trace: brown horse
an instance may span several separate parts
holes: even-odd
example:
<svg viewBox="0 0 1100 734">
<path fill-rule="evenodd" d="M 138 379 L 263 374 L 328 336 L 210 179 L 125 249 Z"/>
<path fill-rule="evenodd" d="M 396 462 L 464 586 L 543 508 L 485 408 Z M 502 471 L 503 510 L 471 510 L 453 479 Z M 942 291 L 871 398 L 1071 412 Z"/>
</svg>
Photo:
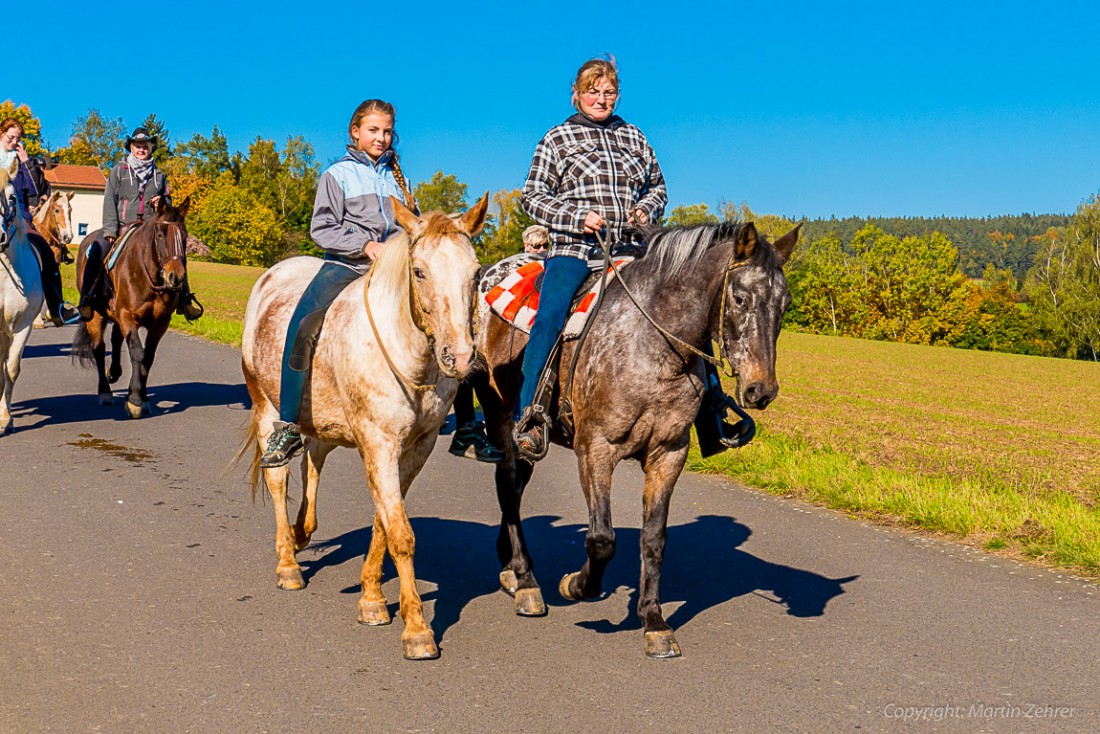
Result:
<svg viewBox="0 0 1100 734">
<path fill-rule="evenodd" d="M 101 406 L 114 404 L 110 385 L 118 380 L 122 372 L 120 357 L 122 342 L 126 342 L 132 368 L 126 407 L 131 419 L 151 412 L 147 395 L 147 379 L 159 344 L 175 312 L 186 273 L 185 246 L 187 233 L 184 220 L 191 201 L 188 197 L 178 208 L 161 201 L 157 206 L 154 218 L 136 224 L 116 241 L 111 251 L 104 259 L 108 266 L 99 273 L 106 291 L 104 301 L 88 322 L 79 324 L 73 339 L 73 357 L 86 365 L 94 364 L 98 372 L 98 395 Z M 80 246 L 77 259 L 78 289 L 82 288 L 88 248 L 101 235 L 98 230 L 86 237 Z M 105 369 L 105 333 L 108 324 L 114 324 L 111 336 L 112 351 L 110 370 Z M 144 346 L 138 331 L 140 327 L 147 331 Z"/>
<path fill-rule="evenodd" d="M 727 223 L 649 231 L 649 254 L 622 270 L 621 279 L 612 283 L 578 356 L 571 392 L 575 431 L 569 436 L 556 425 L 550 437 L 575 451 L 590 518 L 586 541 L 587 561 L 581 570 L 564 576 L 558 590 L 569 601 L 600 597 L 603 574 L 615 551 L 615 535 L 611 522 L 611 477 L 616 465 L 627 458 L 640 461 L 645 474 L 641 544 L 642 567 L 637 613 L 644 627 L 646 654 L 655 657 L 679 656 L 679 646 L 661 611 L 658 589 L 671 496 L 688 454 L 690 429 L 705 392 L 702 350 L 714 340 L 738 379 L 738 401 L 747 408 L 764 409 L 779 392 L 775 371 L 776 341 L 790 296 L 782 269 L 797 241 L 798 227 L 770 245 L 751 224 Z M 491 439 L 506 450 L 505 460 L 496 466 L 496 485 L 503 518 L 497 544 L 502 589 L 515 597 L 516 613 L 528 616 L 546 613 L 520 523 L 520 502 L 533 465 L 518 460 L 512 436 L 512 408 L 516 401 L 525 337 L 493 312 L 483 317 L 479 346 L 487 361 L 496 398 L 482 401 Z M 577 342 L 565 343 L 554 403 L 560 398 Z"/>
<path fill-rule="evenodd" d="M 325 459 L 337 446 L 356 447 L 364 463 L 367 483 L 375 506 L 374 530 L 362 569 L 358 619 L 363 625 L 385 625 L 392 621 L 381 586 L 383 560 L 388 549 L 400 578 L 400 613 L 406 626 L 401 639 L 406 659 L 430 659 L 439 655 L 431 628 L 424 619 L 413 566 L 415 540 L 403 500 L 434 446 L 460 384 L 474 361 L 473 313 L 478 262 L 471 241 L 485 223 L 488 194 L 464 214 L 452 218 L 438 211 L 419 218 L 393 199 L 394 214 L 405 233 L 390 240 L 368 274 L 350 282 L 327 309 L 315 346 L 299 421 L 307 442 L 301 465 L 304 493 L 295 524 L 290 523 L 287 505 L 288 465 L 260 470 L 259 460 L 277 418 L 284 342 L 292 314 L 304 289 L 324 265 L 319 258 L 299 257 L 282 261 L 264 273 L 253 288 L 246 310 L 242 342 L 242 367 L 253 406 L 249 431 L 238 458 L 251 451 L 253 497 L 262 478 L 273 500 L 276 521 L 277 587 L 293 591 L 306 585 L 294 553 L 306 547 L 316 527 L 316 491 Z"/>
</svg>

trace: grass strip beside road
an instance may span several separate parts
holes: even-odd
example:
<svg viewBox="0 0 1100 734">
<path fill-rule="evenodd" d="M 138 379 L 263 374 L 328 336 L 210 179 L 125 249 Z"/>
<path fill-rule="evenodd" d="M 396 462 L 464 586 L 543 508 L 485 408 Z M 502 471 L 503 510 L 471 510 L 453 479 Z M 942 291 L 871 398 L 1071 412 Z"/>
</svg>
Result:
<svg viewBox="0 0 1100 734">
<path fill-rule="evenodd" d="M 772 493 L 799 498 L 875 521 L 941 533 L 990 551 L 1100 578 L 1100 364 L 783 332 L 779 346 L 780 396 L 768 410 L 756 414 L 760 432 L 750 446 L 701 461 L 694 449 L 688 467 L 694 471 L 723 474 Z M 175 315 L 173 329 L 239 347 L 241 323 L 251 286 L 264 270 L 193 261 L 189 264 L 190 282 L 207 311 L 194 325 Z M 62 271 L 65 282 L 74 282 L 70 265 Z"/>
</svg>

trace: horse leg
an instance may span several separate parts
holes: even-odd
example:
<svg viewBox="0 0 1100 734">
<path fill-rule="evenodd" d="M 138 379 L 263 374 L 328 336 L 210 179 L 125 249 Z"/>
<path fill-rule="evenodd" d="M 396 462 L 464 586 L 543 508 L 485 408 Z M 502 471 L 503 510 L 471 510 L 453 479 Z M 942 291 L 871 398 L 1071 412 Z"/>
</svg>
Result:
<svg viewBox="0 0 1100 734">
<path fill-rule="evenodd" d="M 316 505 L 316 497 L 320 474 L 327 457 L 337 446 L 313 440 L 308 442 L 301 468 L 302 484 L 304 488 L 303 497 L 293 529 L 296 552 L 308 546 L 312 535 L 317 528 Z"/>
<path fill-rule="evenodd" d="M 533 570 L 533 561 L 529 553 L 522 527 L 521 504 L 523 493 L 532 475 L 533 467 L 530 463 L 518 460 L 512 434 L 512 412 L 497 401 L 484 400 L 479 393 L 485 413 L 488 435 L 492 443 L 504 449 L 504 459 L 496 465 L 495 480 L 498 502 L 501 512 L 501 523 L 496 546 L 501 568 L 499 579 L 502 590 L 515 598 L 515 614 L 521 616 L 546 616 L 547 608 Z"/>
<path fill-rule="evenodd" d="M 111 384 L 116 383 L 120 378 L 122 373 L 121 358 L 121 354 L 123 342 L 123 336 L 121 328 L 118 324 L 111 322 L 111 359 L 109 372 L 105 373 L 107 381 Z M 100 372 L 104 375 L 103 366 L 100 363 Z M 104 320 L 104 331 L 108 322 Z"/>
<path fill-rule="evenodd" d="M 2 403 L 0 401 L 0 436 L 4 435 L 11 430 L 14 422 L 10 411 L 14 385 L 20 373 L 22 353 L 29 338 L 31 331 L 31 327 L 26 327 L 9 337 L 5 335 L 0 338 L 0 355 L 4 355 Z"/>
<path fill-rule="evenodd" d="M 603 575 L 608 564 L 615 554 L 616 544 L 615 533 L 611 523 L 611 508 L 610 501 L 611 481 L 614 465 L 609 458 L 610 453 L 607 449 L 596 451 L 589 445 L 579 455 L 580 480 L 589 509 L 589 527 L 585 543 L 588 558 L 581 570 L 564 576 L 559 584 L 559 591 L 564 598 L 572 600 L 592 599 L 601 595 Z"/>
<path fill-rule="evenodd" d="M 159 343 L 167 329 L 169 320 L 165 319 L 147 332 L 143 352 L 140 375 L 140 401 L 141 411 L 147 415 L 152 414 L 148 398 L 147 388 L 148 378 L 156 353 Z"/>
<path fill-rule="evenodd" d="M 289 474 L 289 466 L 283 466 L 271 469 L 264 469 L 264 480 L 273 501 L 276 523 L 275 546 L 279 560 L 276 571 L 278 588 L 286 590 L 297 590 L 306 586 L 300 567 L 295 558 L 295 538 L 289 519 L 287 504 L 287 481 Z"/>
<path fill-rule="evenodd" d="M 645 481 L 643 500 L 643 525 L 640 536 L 642 566 L 637 614 L 643 625 L 646 655 L 658 658 L 679 657 L 681 652 L 673 631 L 664 618 L 659 601 L 659 584 L 667 533 L 668 513 L 673 490 L 687 457 L 687 441 L 685 436 L 684 445 L 650 453 L 644 463 Z"/>
<path fill-rule="evenodd" d="M 106 356 L 105 331 L 110 323 L 99 314 L 95 314 L 92 319 L 84 325 L 90 343 L 92 356 L 96 367 L 97 379 L 97 394 L 99 404 L 105 406 L 113 405 L 113 395 L 105 368 Z M 118 347 L 113 347 L 112 360 L 117 352 Z M 114 328 L 117 334 L 117 327 Z"/>
<path fill-rule="evenodd" d="M 388 601 L 381 589 L 382 569 L 387 547 L 386 533 L 380 516 L 376 512 L 370 545 L 361 572 L 361 580 L 362 594 L 358 602 L 358 621 L 362 624 L 372 626 L 387 625 L 392 621 L 388 609 Z"/>
<path fill-rule="evenodd" d="M 127 323 L 124 334 L 131 365 L 131 375 L 128 387 L 129 391 L 126 403 L 126 408 L 130 417 L 134 419 L 140 418 L 142 412 L 142 396 L 144 364 L 144 349 L 136 323 Z M 123 326 L 120 321 L 119 326 Z"/>
<path fill-rule="evenodd" d="M 440 655 L 431 629 L 424 619 L 422 601 L 417 591 L 414 566 L 415 537 L 404 506 L 404 496 L 435 442 L 435 434 L 430 434 L 418 440 L 415 446 L 406 448 L 398 462 L 396 455 L 398 447 L 392 441 L 381 436 L 356 436 L 366 470 L 366 475 L 376 510 L 376 524 L 379 517 L 385 534 L 386 547 L 397 569 L 400 583 L 400 613 L 406 626 L 402 636 L 403 654 L 406 659 L 433 659 Z M 370 593 L 374 593 L 374 573 L 380 582 L 381 555 L 375 548 L 372 536 L 373 557 L 369 551 L 363 574 L 370 583 Z M 367 596 L 368 585 L 364 584 L 364 599 L 371 601 Z M 378 586 L 378 596 L 382 596 Z"/>
</svg>

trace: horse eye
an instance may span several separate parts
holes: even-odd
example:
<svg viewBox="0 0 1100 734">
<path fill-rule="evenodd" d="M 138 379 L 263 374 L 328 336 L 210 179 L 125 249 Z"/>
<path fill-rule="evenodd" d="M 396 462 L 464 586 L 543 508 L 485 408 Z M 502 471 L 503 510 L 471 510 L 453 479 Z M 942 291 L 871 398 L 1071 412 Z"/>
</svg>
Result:
<svg viewBox="0 0 1100 734">
<path fill-rule="evenodd" d="M 745 306 L 747 301 L 744 295 L 738 294 L 734 294 L 733 299 L 735 305 L 740 308 Z"/>
<path fill-rule="evenodd" d="M 413 267 L 413 274 L 417 279 L 422 280 L 426 278 L 426 274 L 422 269 L 418 267 Z"/>
</svg>

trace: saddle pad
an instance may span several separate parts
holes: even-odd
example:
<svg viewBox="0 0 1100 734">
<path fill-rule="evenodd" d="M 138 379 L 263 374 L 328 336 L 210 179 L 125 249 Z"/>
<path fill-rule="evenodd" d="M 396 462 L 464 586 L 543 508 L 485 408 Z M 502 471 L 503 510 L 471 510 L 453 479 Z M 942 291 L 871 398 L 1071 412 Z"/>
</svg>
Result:
<svg viewBox="0 0 1100 734">
<path fill-rule="evenodd" d="M 506 321 L 525 333 L 529 334 L 538 309 L 540 280 L 545 268 L 544 260 L 538 260 L 522 265 L 503 279 L 485 294 L 484 299 L 491 309 Z M 566 340 L 578 337 L 601 288 L 602 279 L 598 274 L 595 281 L 580 299 L 576 301 L 564 328 L 563 335 Z M 633 258 L 615 259 L 615 265 L 620 268 L 631 262 Z M 612 269 L 607 276 L 607 283 L 616 276 Z"/>
<path fill-rule="evenodd" d="M 112 270 L 116 263 L 122 251 L 124 246 L 128 241 L 132 234 L 138 227 L 130 227 L 122 234 L 121 238 L 116 241 L 109 251 L 106 263 L 108 270 Z"/>
</svg>

